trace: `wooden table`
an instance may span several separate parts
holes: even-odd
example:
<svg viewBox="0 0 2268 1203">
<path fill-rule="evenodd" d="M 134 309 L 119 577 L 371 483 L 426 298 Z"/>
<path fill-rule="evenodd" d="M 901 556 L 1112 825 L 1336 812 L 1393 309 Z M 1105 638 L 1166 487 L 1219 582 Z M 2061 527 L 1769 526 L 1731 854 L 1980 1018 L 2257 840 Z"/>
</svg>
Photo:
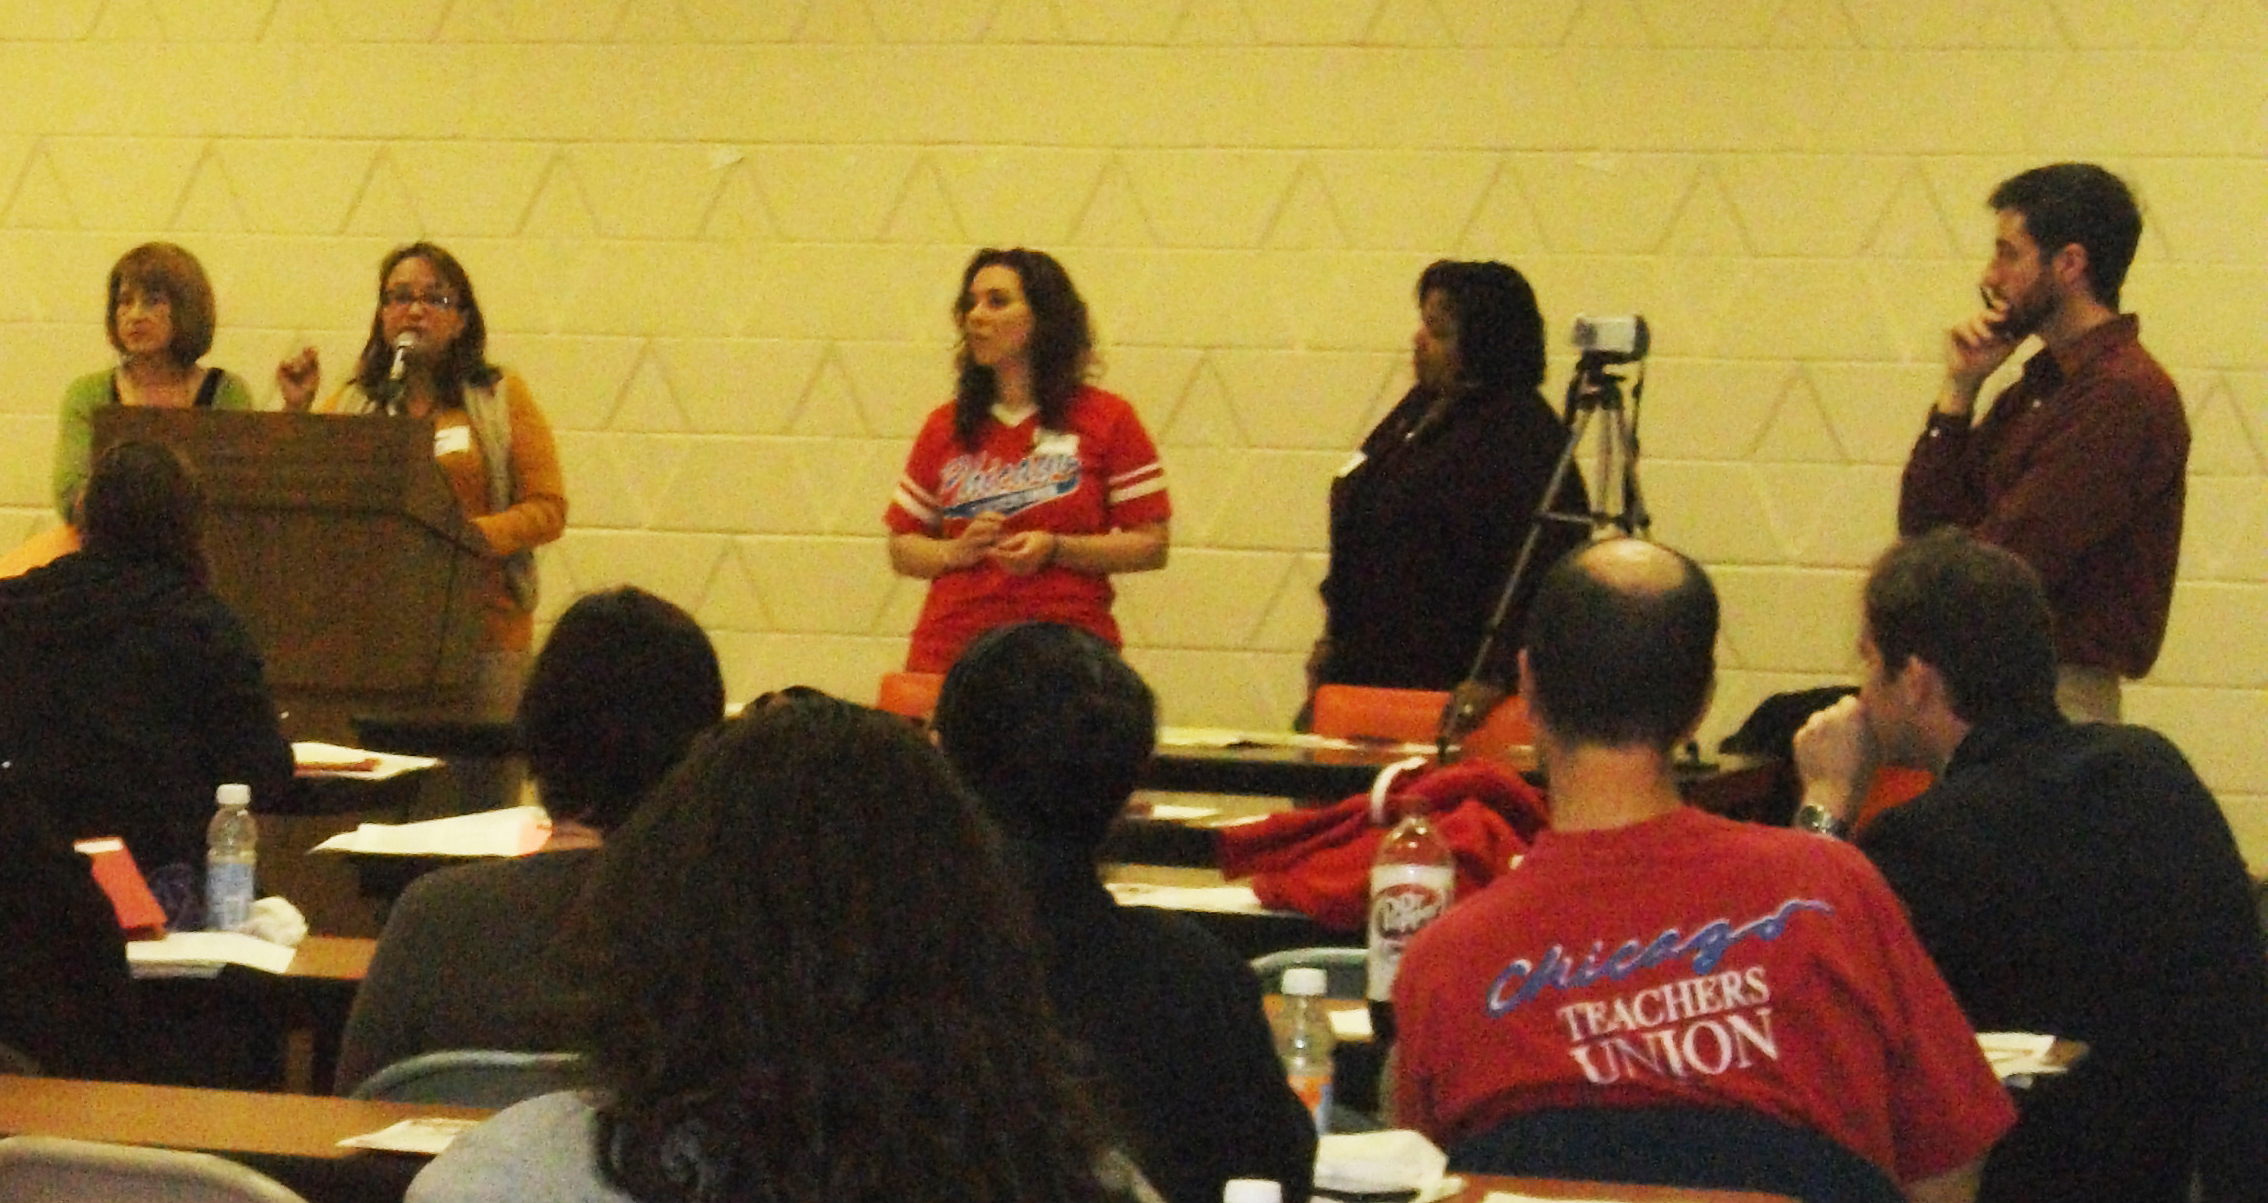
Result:
<svg viewBox="0 0 2268 1203">
<path fill-rule="evenodd" d="M 310 935 L 296 949 L 292 962 L 280 976 L 355 985 L 364 979 L 377 942 L 370 938 Z"/>
<path fill-rule="evenodd" d="M 419 1116 L 485 1118 L 487 1109 L 121 1083 L 0 1076 L 0 1135 L 45 1135 L 210 1153 L 253 1167 L 313 1200 L 383 1200 L 396 1203 L 426 1159 L 339 1147 L 337 1141 Z"/>
<path fill-rule="evenodd" d="M 375 939 L 311 935 L 300 945 L 286 971 L 276 974 L 230 964 L 211 977 L 164 977 L 135 980 L 134 991 L 147 1025 L 166 1036 L 144 1042 L 142 1074 L 184 1086 L 208 1086 L 250 1090 L 285 1089 L 303 1092 L 328 1089 L 348 1014 L 375 949 Z"/>
</svg>

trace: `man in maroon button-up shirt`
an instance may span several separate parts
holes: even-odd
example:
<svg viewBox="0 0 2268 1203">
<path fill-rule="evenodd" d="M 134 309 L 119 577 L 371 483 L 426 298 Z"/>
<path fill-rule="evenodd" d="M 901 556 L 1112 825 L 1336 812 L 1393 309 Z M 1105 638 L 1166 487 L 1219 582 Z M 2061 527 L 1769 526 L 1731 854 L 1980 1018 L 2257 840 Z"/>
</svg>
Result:
<svg viewBox="0 0 2268 1203">
<path fill-rule="evenodd" d="M 1955 524 L 2020 555 L 2042 578 L 2054 613 L 2059 702 L 2072 717 L 2117 721 L 2120 677 L 2138 678 L 2150 671 L 2163 643 L 2179 551 L 2190 433 L 2178 392 L 2170 377 L 2138 342 L 2138 319 L 2118 312 L 2119 291 L 2140 237 L 2141 217 L 2127 185 L 2100 166 L 2066 163 L 2031 169 L 2000 184 L 1988 202 L 1997 213 L 1997 238 L 1979 288 L 1988 306 L 1948 331 L 1946 379 L 1903 475 L 1899 531 L 1908 536 Z M 2034 333 L 2046 347 L 2025 363 L 2021 379 L 1997 395 L 1981 422 L 1972 418 L 1982 382 Z"/>
</svg>

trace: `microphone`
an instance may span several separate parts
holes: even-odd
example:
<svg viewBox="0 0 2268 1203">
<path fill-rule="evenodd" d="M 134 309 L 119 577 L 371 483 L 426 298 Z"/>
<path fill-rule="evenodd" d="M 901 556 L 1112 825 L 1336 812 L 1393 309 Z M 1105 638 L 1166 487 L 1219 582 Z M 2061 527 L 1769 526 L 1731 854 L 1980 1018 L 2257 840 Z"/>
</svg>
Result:
<svg viewBox="0 0 2268 1203">
<path fill-rule="evenodd" d="M 404 379 L 406 354 L 420 343 L 418 336 L 412 332 L 404 332 L 395 339 L 394 346 L 394 354 L 388 376 L 389 382 L 398 383 Z"/>
</svg>

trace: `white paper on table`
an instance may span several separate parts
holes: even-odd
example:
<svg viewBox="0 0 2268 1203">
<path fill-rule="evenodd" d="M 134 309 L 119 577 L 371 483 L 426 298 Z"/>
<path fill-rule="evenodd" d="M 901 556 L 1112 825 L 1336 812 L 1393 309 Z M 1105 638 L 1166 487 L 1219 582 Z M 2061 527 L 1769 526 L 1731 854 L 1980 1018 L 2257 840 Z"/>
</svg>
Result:
<svg viewBox="0 0 2268 1203">
<path fill-rule="evenodd" d="M 1216 808 L 1177 804 L 1152 804 L 1146 817 L 1155 821 L 1174 822 L 1189 822 L 1218 815 L 1220 811 Z"/>
<path fill-rule="evenodd" d="M 458 1135 L 484 1122 L 478 1119 L 430 1116 L 403 1120 L 377 1132 L 347 1137 L 337 1142 L 339 1146 L 410 1154 L 439 1155 Z"/>
<path fill-rule="evenodd" d="M 333 777 L 362 780 L 386 780 L 404 773 L 435 767 L 442 763 L 439 759 L 379 752 L 312 741 L 299 741 L 292 745 L 297 775 L 305 777 Z M 378 762 L 373 768 L 349 770 L 305 767 L 309 765 L 348 763 L 373 759 Z"/>
<path fill-rule="evenodd" d="M 1405 1129 L 1359 1133 L 1326 1135 L 1319 1141 L 1313 1184 L 1316 1193 L 1372 1193 L 1415 1190 L 1422 1195 L 1436 1187 L 1446 1171 L 1447 1156 L 1421 1133 Z"/>
<path fill-rule="evenodd" d="M 2016 1032 L 1989 1032 L 1977 1034 L 1978 1043 L 1996 1074 L 2003 1081 L 2015 1085 L 2026 1085 L 2033 1075 L 2065 1072 L 2066 1067 L 2049 1061 L 2048 1055 L 2056 1040 L 2054 1035 Z"/>
<path fill-rule="evenodd" d="M 176 932 L 156 941 L 131 941 L 126 946 L 130 967 L 137 977 L 209 975 L 225 964 L 238 964 L 276 974 L 284 972 L 293 960 L 295 949 L 235 932 Z"/>
<path fill-rule="evenodd" d="M 1375 1038 L 1371 1015 L 1367 1008 L 1360 1007 L 1341 1008 L 1327 1011 L 1335 1039 L 1340 1042 L 1362 1042 L 1371 1041 Z"/>
<path fill-rule="evenodd" d="M 1242 885 L 1199 887 L 1171 886 L 1137 882 L 1109 882 L 1106 887 L 1120 904 L 1187 911 L 1255 915 L 1294 914 L 1270 910 L 1262 905 L 1251 887 Z"/>
<path fill-rule="evenodd" d="M 363 823 L 353 831 L 340 833 L 315 846 L 314 851 L 420 856 L 503 857 L 523 855 L 541 846 L 548 835 L 549 821 L 541 806 L 524 806 L 407 824 Z"/>
</svg>

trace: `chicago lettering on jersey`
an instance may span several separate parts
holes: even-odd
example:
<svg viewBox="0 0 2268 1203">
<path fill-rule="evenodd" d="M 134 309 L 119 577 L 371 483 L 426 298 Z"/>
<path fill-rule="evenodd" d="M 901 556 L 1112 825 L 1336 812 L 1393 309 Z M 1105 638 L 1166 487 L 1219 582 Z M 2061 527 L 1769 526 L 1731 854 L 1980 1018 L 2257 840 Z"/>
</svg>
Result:
<svg viewBox="0 0 2268 1203">
<path fill-rule="evenodd" d="M 985 453 L 963 454 L 947 461 L 940 472 L 941 515 L 947 519 L 967 520 L 990 510 L 1008 516 L 1074 492 L 1081 482 L 1082 468 L 1075 451 L 1060 450 L 1058 441 L 1046 441 L 1018 461 L 1002 462 Z"/>
<path fill-rule="evenodd" d="M 1578 961 L 1568 956 L 1562 946 L 1554 945 L 1538 959 L 1514 959 L 1492 983 L 1487 999 L 1487 1013 L 1492 1017 L 1503 1017 L 1548 989 L 1581 989 L 1602 981 L 1621 981 L 1632 973 L 1682 957 L 1690 957 L 1690 967 L 1699 974 L 1711 973 L 1729 948 L 1747 939 L 1776 940 L 1796 915 L 1808 912 L 1833 914 L 1832 906 L 1817 899 L 1789 898 L 1767 914 L 1737 925 L 1720 918 L 1687 934 L 1670 927 L 1649 940 L 1627 939 L 1609 953 L 1603 941 L 1594 941 L 1590 951 Z"/>
</svg>

